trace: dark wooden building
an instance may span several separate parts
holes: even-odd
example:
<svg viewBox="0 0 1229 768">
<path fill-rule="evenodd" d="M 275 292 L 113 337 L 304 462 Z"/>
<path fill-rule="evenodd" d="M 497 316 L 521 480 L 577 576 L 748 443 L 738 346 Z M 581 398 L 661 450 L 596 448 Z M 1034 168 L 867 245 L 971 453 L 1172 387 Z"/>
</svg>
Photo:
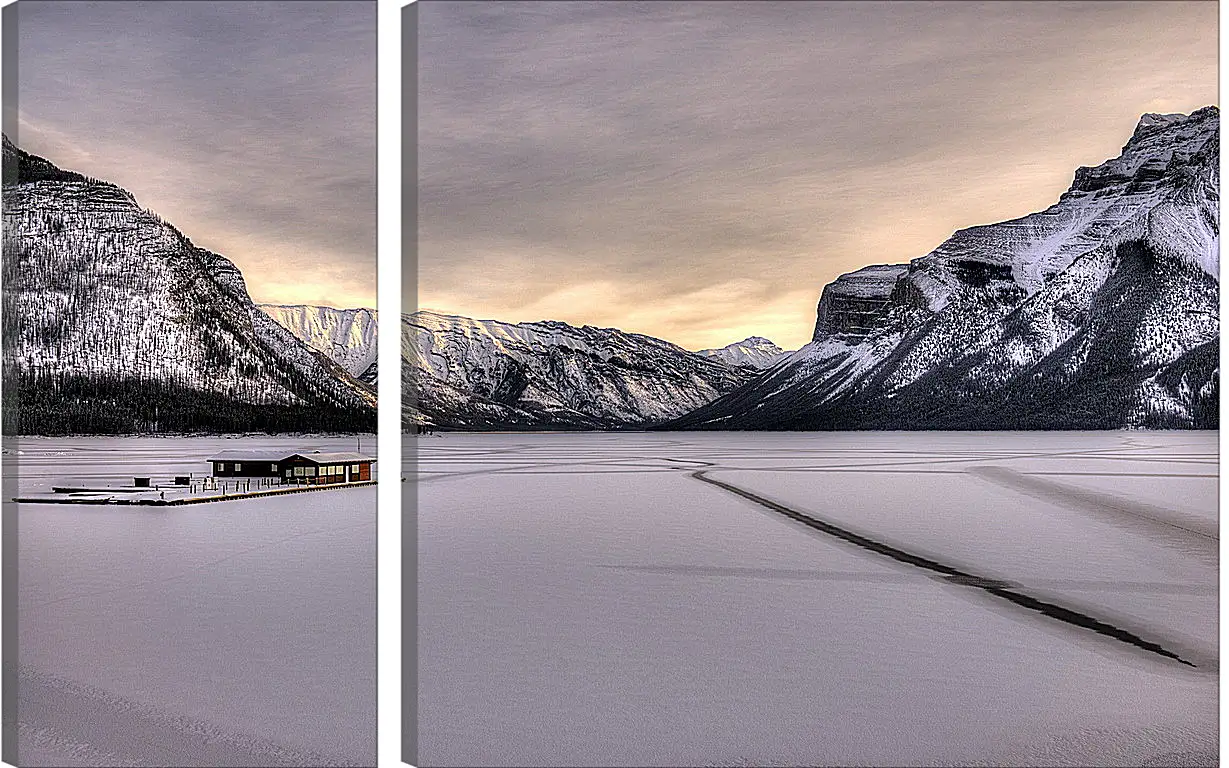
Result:
<svg viewBox="0 0 1229 768">
<path fill-rule="evenodd" d="M 285 458 L 280 465 L 283 482 L 301 482 L 330 483 L 366 481 L 371 480 L 371 469 L 375 459 L 355 452 L 311 452 L 293 454 Z"/>
<path fill-rule="evenodd" d="M 212 473 L 214 477 L 227 478 L 281 477 L 280 462 L 287 457 L 284 451 L 271 452 L 264 451 L 224 450 L 209 458 L 212 465 Z"/>
<path fill-rule="evenodd" d="M 331 452 L 309 451 L 290 453 L 283 451 L 258 451 L 224 450 L 207 459 L 212 464 L 212 473 L 215 478 L 275 478 L 283 484 L 320 484 L 368 481 L 372 479 L 372 466 L 376 458 L 355 452 Z"/>
</svg>

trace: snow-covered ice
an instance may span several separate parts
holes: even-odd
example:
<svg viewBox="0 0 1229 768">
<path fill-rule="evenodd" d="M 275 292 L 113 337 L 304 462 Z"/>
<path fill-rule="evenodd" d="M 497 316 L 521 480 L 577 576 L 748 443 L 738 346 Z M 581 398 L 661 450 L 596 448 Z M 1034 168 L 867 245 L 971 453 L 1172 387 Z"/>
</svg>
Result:
<svg viewBox="0 0 1229 768">
<path fill-rule="evenodd" d="M 1215 765 L 1218 759 L 1217 433 L 1213 432 L 1035 433 L 832 433 L 450 434 L 411 438 L 405 467 L 416 487 L 418 638 L 417 765 L 731 766 L 736 765 Z M 1006 584 L 1007 588 L 1085 615 L 1175 653 L 1193 667 L 839 540 L 693 476 L 695 472 L 913 554 Z"/>
<path fill-rule="evenodd" d="M 376 488 L 367 487 L 172 508 L 20 504 L 17 510 L 18 659 L 22 675 L 18 684 L 19 754 L 23 766 L 108 765 L 374 765 L 376 706 Z M 207 473 L 205 458 L 221 448 L 355 450 L 356 438 L 22 438 L 17 471 L 5 490 L 39 494 L 67 480 L 130 485 L 132 476 Z M 363 437 L 363 450 L 375 453 L 375 437 Z"/>
</svg>

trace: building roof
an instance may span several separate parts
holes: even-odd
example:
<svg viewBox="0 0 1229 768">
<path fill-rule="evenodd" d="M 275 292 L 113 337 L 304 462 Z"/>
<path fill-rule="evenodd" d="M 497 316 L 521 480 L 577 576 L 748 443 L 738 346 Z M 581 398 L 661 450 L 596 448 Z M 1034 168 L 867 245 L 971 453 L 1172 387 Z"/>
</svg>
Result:
<svg viewBox="0 0 1229 768">
<path fill-rule="evenodd" d="M 279 462 L 297 456 L 307 459 L 318 464 L 374 462 L 377 458 L 354 452 L 287 451 L 261 450 L 223 450 L 205 460 L 211 462 L 223 462 L 227 461 L 238 462 L 248 461 L 255 462 Z"/>
<path fill-rule="evenodd" d="M 229 461 L 278 462 L 289 456 L 285 451 L 265 450 L 222 450 L 205 460 L 212 462 L 221 461 Z"/>
<path fill-rule="evenodd" d="M 311 452 L 297 452 L 285 457 L 298 456 L 319 464 L 348 463 L 373 462 L 377 461 L 375 457 L 355 452 L 324 452 L 315 451 Z"/>
</svg>

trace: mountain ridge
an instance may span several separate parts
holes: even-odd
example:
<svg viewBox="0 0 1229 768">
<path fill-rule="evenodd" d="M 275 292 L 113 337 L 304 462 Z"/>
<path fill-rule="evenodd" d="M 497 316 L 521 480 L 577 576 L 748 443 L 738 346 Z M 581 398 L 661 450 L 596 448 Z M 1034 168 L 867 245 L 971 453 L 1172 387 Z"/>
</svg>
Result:
<svg viewBox="0 0 1229 768">
<path fill-rule="evenodd" d="M 455 429 L 598 429 L 636 428 L 677 416 L 748 379 L 750 374 L 655 337 L 592 326 L 574 326 L 558 321 L 507 323 L 423 310 L 402 316 L 403 380 L 408 421 Z"/>
<path fill-rule="evenodd" d="M 373 386 L 378 383 L 378 312 L 369 308 L 339 308 L 318 305 L 258 303 L 257 307 L 269 315 L 309 347 L 323 354 L 347 370 L 349 374 L 361 382 Z"/>
<path fill-rule="evenodd" d="M 1214 428 L 1218 425 L 1219 109 L 1207 107 L 1182 116 L 1144 116 L 1120 155 L 1094 167 L 1078 167 L 1070 187 L 1047 210 L 1014 219 L 960 230 L 929 253 L 906 264 L 870 266 L 836 279 L 821 294 L 812 341 L 770 372 L 662 428 L 691 429 L 1037 429 Z"/>
<path fill-rule="evenodd" d="M 375 426 L 375 396 L 332 360 L 310 349 L 253 304 L 240 271 L 228 259 L 198 246 L 119 186 L 60 169 L 47 160 L 24 152 L 4 136 L 3 372 L 6 397 L 4 427 L 6 434 L 141 433 L 211 431 L 367 431 Z"/>
</svg>

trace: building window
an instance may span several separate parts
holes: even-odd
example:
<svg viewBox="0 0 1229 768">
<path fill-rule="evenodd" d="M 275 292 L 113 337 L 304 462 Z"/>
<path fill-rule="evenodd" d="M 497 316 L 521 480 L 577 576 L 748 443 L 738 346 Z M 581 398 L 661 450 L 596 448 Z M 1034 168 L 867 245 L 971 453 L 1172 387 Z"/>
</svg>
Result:
<svg viewBox="0 0 1229 768">
<path fill-rule="evenodd" d="M 317 473 L 316 467 L 309 466 L 305 468 L 307 477 L 315 477 Z"/>
<path fill-rule="evenodd" d="M 278 470 L 278 466 L 276 463 L 272 463 L 271 466 L 271 472 L 275 473 L 276 474 Z"/>
<path fill-rule="evenodd" d="M 356 473 L 360 472 L 360 464 L 352 464 L 351 467 L 351 471 L 352 473 Z"/>
<path fill-rule="evenodd" d="M 294 473 L 292 469 L 288 468 L 285 471 L 285 477 L 292 477 Z"/>
<path fill-rule="evenodd" d="M 306 467 L 299 466 L 294 468 L 294 475 L 297 477 L 301 477 L 306 476 Z"/>
<path fill-rule="evenodd" d="M 214 473 L 220 473 L 224 471 L 224 463 L 220 462 L 214 462 Z"/>
<path fill-rule="evenodd" d="M 234 470 L 235 472 L 239 472 L 241 470 L 242 464 L 237 462 L 234 465 Z"/>
</svg>

